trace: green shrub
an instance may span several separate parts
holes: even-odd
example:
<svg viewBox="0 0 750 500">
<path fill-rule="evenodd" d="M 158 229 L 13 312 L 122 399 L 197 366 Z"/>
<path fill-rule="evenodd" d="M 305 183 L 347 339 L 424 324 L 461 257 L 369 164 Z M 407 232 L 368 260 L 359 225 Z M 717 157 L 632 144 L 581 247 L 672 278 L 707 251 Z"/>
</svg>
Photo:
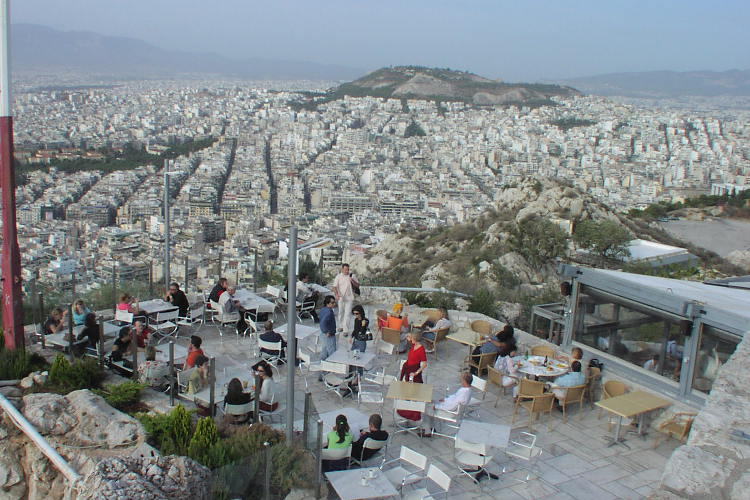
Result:
<svg viewBox="0 0 750 500">
<path fill-rule="evenodd" d="M 99 388 L 103 374 L 101 368 L 96 360 L 92 358 L 76 359 L 72 364 L 63 354 L 59 354 L 55 359 L 50 370 L 49 377 L 47 385 L 55 391 L 64 394 L 75 390 L 84 389 L 90 389 Z"/>
<path fill-rule="evenodd" d="M 146 387 L 145 385 L 134 381 L 129 381 L 119 384 L 110 384 L 106 386 L 104 390 L 95 390 L 93 391 L 101 396 L 113 407 L 119 410 L 123 410 L 131 406 L 139 401 L 142 390 Z"/>
<path fill-rule="evenodd" d="M 137 414 L 136 417 L 142 424 L 149 435 L 149 441 L 165 455 L 188 455 L 188 447 L 193 433 L 192 414 L 180 404 L 169 413 L 165 414 L 147 414 L 145 413 Z"/>
<path fill-rule="evenodd" d="M 497 308 L 495 294 L 488 289 L 484 288 L 476 292 L 471 298 L 468 308 L 469 311 L 483 314 L 492 318 L 496 318 Z"/>
<path fill-rule="evenodd" d="M 13 351 L 3 349 L 0 349 L 0 380 L 12 380 L 24 378 L 33 371 L 46 369 L 47 364 L 43 357 L 36 354 L 32 354 L 22 349 L 17 349 Z"/>
<path fill-rule="evenodd" d="M 214 419 L 210 417 L 204 417 L 199 420 L 188 446 L 188 456 L 208 467 L 213 468 L 224 465 L 229 462 L 229 455 L 226 444 L 219 441 L 219 433 Z"/>
</svg>

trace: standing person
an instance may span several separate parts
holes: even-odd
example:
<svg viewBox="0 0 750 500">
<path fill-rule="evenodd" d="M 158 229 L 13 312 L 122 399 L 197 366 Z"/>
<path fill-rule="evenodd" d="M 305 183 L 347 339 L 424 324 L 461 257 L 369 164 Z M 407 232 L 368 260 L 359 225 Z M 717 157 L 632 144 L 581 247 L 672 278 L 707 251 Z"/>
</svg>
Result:
<svg viewBox="0 0 750 500">
<path fill-rule="evenodd" d="M 164 300 L 179 308 L 179 316 L 183 318 L 187 317 L 189 307 L 189 303 L 186 294 L 179 287 L 179 283 L 173 282 L 170 285 Z"/>
<path fill-rule="evenodd" d="M 336 301 L 334 297 L 329 295 L 324 300 L 324 305 L 319 312 L 320 320 L 319 326 L 320 328 L 320 342 L 322 346 L 321 353 L 321 360 L 325 360 L 337 350 L 336 333 L 336 319 L 333 310 L 336 305 Z M 320 380 L 323 380 L 321 374 Z"/>
<path fill-rule="evenodd" d="M 340 272 L 336 277 L 333 284 L 333 289 L 336 300 L 339 305 L 337 322 L 339 326 L 340 330 L 344 332 L 344 336 L 348 336 L 351 331 L 350 325 L 351 323 L 351 311 L 354 299 L 354 293 L 353 286 L 359 286 L 359 283 L 354 276 L 350 274 L 350 268 L 349 264 L 343 263 Z"/>
<path fill-rule="evenodd" d="M 418 332 L 414 331 L 407 334 L 407 339 L 411 346 L 405 363 L 403 364 L 399 380 L 403 380 L 412 381 L 418 383 L 423 383 L 422 373 L 426 369 L 427 363 L 426 351 L 420 341 Z"/>
<path fill-rule="evenodd" d="M 209 294 L 209 300 L 213 301 L 218 303 L 221 295 L 227 290 L 228 286 L 228 282 L 227 278 L 221 277 L 211 290 Z"/>
<path fill-rule="evenodd" d="M 366 351 L 369 328 L 369 321 L 365 316 L 364 308 L 359 304 L 352 307 L 352 313 L 354 316 L 354 327 L 352 332 L 351 343 L 352 349 L 363 353 Z M 360 377 L 363 375 L 363 367 L 356 367 Z"/>
<path fill-rule="evenodd" d="M 73 311 L 73 317 L 74 325 L 77 326 L 84 325 L 85 323 L 86 317 L 91 311 L 85 304 L 82 299 L 77 299 L 74 304 Z"/>
<path fill-rule="evenodd" d="M 315 323 L 319 323 L 319 318 L 317 312 L 315 311 L 315 307 L 318 297 L 318 292 L 310 288 L 308 285 L 310 278 L 307 273 L 301 273 L 297 282 L 296 289 L 297 287 L 297 301 L 301 303 L 303 308 L 312 304 L 312 308 L 310 310 L 310 315 L 312 316 Z"/>
</svg>

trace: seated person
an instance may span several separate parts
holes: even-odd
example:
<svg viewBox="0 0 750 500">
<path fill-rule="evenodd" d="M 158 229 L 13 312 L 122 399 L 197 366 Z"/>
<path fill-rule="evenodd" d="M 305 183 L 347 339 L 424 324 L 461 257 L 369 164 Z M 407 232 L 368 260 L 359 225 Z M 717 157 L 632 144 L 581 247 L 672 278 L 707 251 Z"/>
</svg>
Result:
<svg viewBox="0 0 750 500">
<path fill-rule="evenodd" d="M 188 382 L 187 394 L 193 395 L 199 392 L 208 386 L 209 359 L 204 356 L 198 356 L 195 365 L 196 369 L 190 376 Z"/>
<path fill-rule="evenodd" d="M 242 383 L 237 377 L 230 380 L 227 386 L 227 392 L 224 401 L 224 406 L 226 409 L 226 405 L 244 405 L 250 403 L 252 400 L 252 394 L 244 392 Z M 233 423 L 242 423 L 247 421 L 252 412 L 249 412 L 244 415 L 225 415 L 224 419 Z"/>
<path fill-rule="evenodd" d="M 144 321 L 140 320 L 136 320 L 133 324 L 132 328 L 134 336 L 137 339 L 138 347 L 143 348 L 150 342 L 153 331 L 150 327 L 145 325 Z"/>
<path fill-rule="evenodd" d="M 87 314 L 91 312 L 89 308 L 85 304 L 83 300 L 79 299 L 75 301 L 73 309 L 73 321 L 75 326 L 79 326 L 84 325 Z"/>
<path fill-rule="evenodd" d="M 129 312 L 136 316 L 141 315 L 145 316 L 145 312 L 141 311 L 138 305 L 138 299 L 133 297 L 126 293 L 125 293 L 120 296 L 120 300 L 117 306 L 117 310 Z"/>
<path fill-rule="evenodd" d="M 518 364 L 514 361 L 512 356 L 506 355 L 507 356 L 497 357 L 494 368 L 503 374 L 501 381 L 503 387 L 509 387 L 514 386 L 513 395 L 516 396 L 518 391 L 517 385 L 518 383 L 518 379 L 521 375 L 518 370 Z"/>
<path fill-rule="evenodd" d="M 220 312 L 223 314 L 230 314 L 235 313 L 240 314 L 236 324 L 237 333 L 244 333 L 247 327 L 247 324 L 244 318 L 244 315 L 246 311 L 240 304 L 239 300 L 235 299 L 234 295 L 237 289 L 233 286 L 229 286 L 226 290 L 219 298 L 218 304 L 220 308 Z"/>
<path fill-rule="evenodd" d="M 386 311 L 382 310 L 378 310 L 376 313 L 377 319 L 377 329 L 380 333 L 382 330 L 382 328 L 387 327 L 387 323 L 388 315 Z"/>
<path fill-rule="evenodd" d="M 403 304 L 399 303 L 394 304 L 393 310 L 387 317 L 385 327 L 395 330 L 400 331 L 400 342 L 398 350 L 400 355 L 408 351 L 409 345 L 406 336 L 409 330 L 408 316 L 405 312 L 402 316 L 403 308 Z"/>
<path fill-rule="evenodd" d="M 205 356 L 204 352 L 201 348 L 202 342 L 202 338 L 193 334 L 190 338 L 190 344 L 188 347 L 188 352 L 185 363 L 184 369 L 188 369 L 194 367 L 197 359 L 200 356 Z"/>
<path fill-rule="evenodd" d="M 130 326 L 126 326 L 121 328 L 118 334 L 118 337 L 115 341 L 112 349 L 111 358 L 112 361 L 117 362 L 122 361 L 125 357 L 131 355 L 131 341 L 132 339 Z"/>
<path fill-rule="evenodd" d="M 585 384 L 585 375 L 581 372 L 582 364 L 578 361 L 574 361 L 571 365 L 571 371 L 564 375 L 557 377 L 551 385 L 552 391 L 557 399 L 564 399 L 566 391 L 559 388 L 579 386 Z"/>
<path fill-rule="evenodd" d="M 264 361 L 254 365 L 254 369 L 259 374 L 261 385 L 259 399 L 259 407 L 261 410 L 271 412 L 277 410 L 279 403 L 275 399 L 276 386 L 273 378 L 273 371 L 271 365 Z"/>
<path fill-rule="evenodd" d="M 89 313 L 86 315 L 84 327 L 78 335 L 77 340 L 82 340 L 87 339 L 88 341 L 86 347 L 96 350 L 100 335 L 99 334 L 99 326 L 96 319 L 96 315 L 93 313 Z"/>
<path fill-rule="evenodd" d="M 310 315 L 312 316 L 315 323 L 319 323 L 319 318 L 315 309 L 319 295 L 317 291 L 308 286 L 310 282 L 310 276 L 306 273 L 301 273 L 296 285 L 297 293 L 297 301 L 301 303 L 303 307 L 308 307 L 312 305 L 312 307 L 309 311 Z"/>
<path fill-rule="evenodd" d="M 471 400 L 471 386 L 473 379 L 473 375 L 466 371 L 461 373 L 460 378 L 460 386 L 457 391 L 443 399 L 438 400 L 434 405 L 431 414 L 433 416 L 431 432 L 420 432 L 420 437 L 430 437 L 435 428 L 434 416 L 442 410 L 449 412 L 456 412 L 461 405 L 466 406 Z"/>
<path fill-rule="evenodd" d="M 67 316 L 67 312 L 60 308 L 54 308 L 50 313 L 49 317 L 45 322 L 43 326 L 43 333 L 46 335 L 57 333 L 65 328 L 64 321 Z"/>
<path fill-rule="evenodd" d="M 439 320 L 435 322 L 428 320 L 419 327 L 423 329 L 423 337 L 434 341 L 439 330 L 450 328 L 452 324 L 448 317 L 448 312 L 446 308 L 440 306 L 439 311 L 441 316 Z"/>
<path fill-rule="evenodd" d="M 513 327 L 506 324 L 502 330 L 493 336 L 489 336 L 485 337 L 486 341 L 474 349 L 472 353 L 474 363 L 479 363 L 481 354 L 488 354 L 497 353 L 498 357 L 511 356 L 515 355 L 516 346 Z M 471 372 L 476 375 L 476 368 L 472 367 Z"/>
<path fill-rule="evenodd" d="M 334 449 L 348 448 L 352 443 L 353 439 L 346 416 L 341 414 L 336 417 L 335 423 L 331 431 L 326 436 L 327 441 L 323 448 Z M 339 469 L 339 462 L 348 462 L 348 458 L 341 460 L 323 460 L 322 466 L 322 470 L 326 472 Z"/>
<path fill-rule="evenodd" d="M 352 451 L 351 456 L 359 460 L 367 460 L 376 454 L 378 450 L 367 449 L 363 449 L 365 441 L 369 438 L 378 441 L 387 441 L 388 437 L 388 431 L 381 430 L 382 424 L 382 417 L 378 414 L 372 414 L 369 419 L 369 428 L 366 432 L 364 429 L 360 431 L 359 439 L 355 442 L 352 443 Z"/>
<path fill-rule="evenodd" d="M 268 342 L 274 343 L 281 342 L 282 349 L 281 353 L 275 350 L 270 350 L 261 348 L 260 351 L 264 353 L 276 356 L 281 354 L 281 357 L 285 357 L 284 350 L 287 344 L 281 335 L 273 330 L 273 323 L 270 319 L 264 323 L 265 330 L 259 337 L 259 339 Z"/>
<path fill-rule="evenodd" d="M 218 281 L 214 286 L 210 292 L 208 297 L 210 301 L 216 302 L 218 303 L 221 295 L 227 290 L 228 286 L 228 282 L 227 278 L 222 277 Z"/>
<path fill-rule="evenodd" d="M 179 288 L 179 284 L 173 281 L 170 285 L 164 300 L 179 308 L 178 309 L 179 317 L 183 318 L 187 317 L 189 309 L 189 303 L 186 294 Z"/>
<path fill-rule="evenodd" d="M 643 364 L 643 368 L 650 371 L 656 372 L 658 367 L 658 364 L 660 359 L 660 355 L 658 354 L 659 353 L 655 354 Z"/>
</svg>

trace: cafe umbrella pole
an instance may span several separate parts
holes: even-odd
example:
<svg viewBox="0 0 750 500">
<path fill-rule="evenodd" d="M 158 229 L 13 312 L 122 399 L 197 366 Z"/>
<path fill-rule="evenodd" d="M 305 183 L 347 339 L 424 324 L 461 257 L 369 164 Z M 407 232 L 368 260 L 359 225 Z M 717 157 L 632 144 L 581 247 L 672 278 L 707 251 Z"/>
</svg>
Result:
<svg viewBox="0 0 750 500">
<path fill-rule="evenodd" d="M 296 268 L 297 258 L 297 226 L 291 226 L 290 231 L 288 260 L 287 323 L 287 349 L 286 353 L 288 370 L 287 377 L 287 406 L 286 415 L 287 419 L 286 434 L 286 438 L 287 442 L 291 443 L 293 438 L 294 426 L 294 404 L 295 364 L 297 356 L 296 327 L 296 279 L 297 272 Z"/>
</svg>

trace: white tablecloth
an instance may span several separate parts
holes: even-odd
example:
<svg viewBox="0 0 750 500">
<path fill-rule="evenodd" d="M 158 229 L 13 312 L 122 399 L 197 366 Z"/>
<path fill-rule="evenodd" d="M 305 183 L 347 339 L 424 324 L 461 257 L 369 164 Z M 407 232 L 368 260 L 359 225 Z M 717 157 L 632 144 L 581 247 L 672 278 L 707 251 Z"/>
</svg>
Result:
<svg viewBox="0 0 750 500">
<path fill-rule="evenodd" d="M 339 349 L 325 360 L 334 363 L 347 364 L 345 365 L 360 367 L 365 367 L 371 364 L 375 357 L 375 353 L 369 352 L 359 353 L 358 357 L 355 359 L 351 351 L 347 349 Z"/>
<path fill-rule="evenodd" d="M 376 498 L 391 497 L 398 496 L 399 493 L 392 484 L 376 466 L 372 468 L 366 468 L 327 472 L 326 475 L 331 485 L 342 500 L 352 500 Z M 369 471 L 374 470 L 375 478 L 369 478 Z"/>
<path fill-rule="evenodd" d="M 275 306 L 272 302 L 246 289 L 240 289 L 235 292 L 234 298 L 239 301 L 241 306 L 245 309 L 250 310 L 254 310 L 258 312 L 273 313 Z"/>
<path fill-rule="evenodd" d="M 295 325 L 295 336 L 298 340 L 302 340 L 312 335 L 319 334 L 321 330 L 317 327 L 314 327 L 297 323 Z M 287 337 L 286 333 L 287 331 L 287 323 L 274 329 L 279 333 L 286 339 Z"/>
<path fill-rule="evenodd" d="M 151 299 L 153 300 L 144 301 L 139 303 L 138 307 L 147 314 L 155 314 L 159 312 L 171 311 L 178 308 L 168 302 L 161 299 Z"/>
<path fill-rule="evenodd" d="M 564 374 L 569 371 L 569 366 L 564 362 L 552 359 L 548 359 L 548 366 L 543 366 L 544 358 L 543 356 L 530 356 L 528 360 L 524 359 L 521 360 L 521 366 L 519 369 L 520 372 L 525 374 L 540 377 L 556 377 Z"/>
</svg>

